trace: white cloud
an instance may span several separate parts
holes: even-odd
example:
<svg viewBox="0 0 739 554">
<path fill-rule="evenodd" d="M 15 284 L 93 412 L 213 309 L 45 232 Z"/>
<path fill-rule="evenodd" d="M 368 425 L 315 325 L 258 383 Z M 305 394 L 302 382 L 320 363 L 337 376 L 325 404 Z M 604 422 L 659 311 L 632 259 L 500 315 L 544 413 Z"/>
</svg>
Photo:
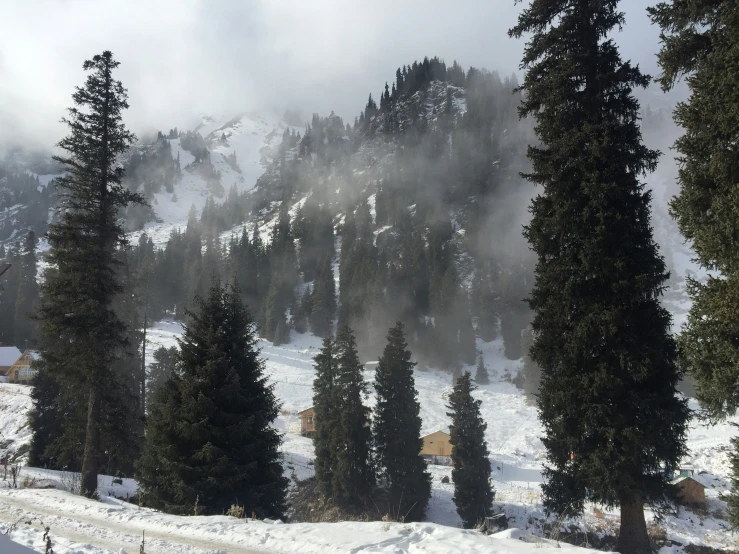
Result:
<svg viewBox="0 0 739 554">
<path fill-rule="evenodd" d="M 396 67 L 427 55 L 498 70 L 505 75 L 517 70 L 524 42 L 507 38 L 506 30 L 514 24 L 522 5 L 514 6 L 513 0 L 373 0 L 230 0 L 0 0 L 0 142 L 21 142 L 49 146 L 64 132 L 58 121 L 70 103 L 73 87 L 83 83 L 82 61 L 108 48 L 122 64 L 118 76 L 129 90 L 131 108 L 125 118 L 134 131 L 188 125 L 196 114 L 203 112 L 227 113 L 264 107 L 302 106 L 304 113 L 335 111 L 349 120 L 361 110 L 368 92 L 379 93 L 385 81 L 392 81 Z M 649 25 L 642 0 L 624 1 L 627 18 L 626 31 L 617 36 L 625 58 L 633 58 L 649 71 L 656 72 L 657 30 Z"/>
</svg>

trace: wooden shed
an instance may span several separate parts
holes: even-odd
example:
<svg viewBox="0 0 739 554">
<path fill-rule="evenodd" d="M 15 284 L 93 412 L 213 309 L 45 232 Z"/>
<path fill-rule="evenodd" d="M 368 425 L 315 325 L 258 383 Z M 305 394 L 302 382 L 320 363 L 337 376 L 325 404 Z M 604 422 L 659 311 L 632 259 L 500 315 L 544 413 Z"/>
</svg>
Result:
<svg viewBox="0 0 739 554">
<path fill-rule="evenodd" d="M 38 353 L 27 349 L 15 362 L 10 368 L 7 373 L 8 379 L 14 382 L 26 383 L 30 382 L 37 373 L 36 369 L 32 368 L 32 362 L 38 358 Z"/>
<path fill-rule="evenodd" d="M 311 407 L 299 412 L 299 414 L 301 421 L 301 435 L 303 436 L 312 437 L 315 431 L 315 418 L 314 409 L 315 408 Z"/>
<path fill-rule="evenodd" d="M 705 486 L 693 476 L 689 475 L 683 475 L 670 482 L 673 486 L 677 487 L 680 500 L 682 504 L 687 506 L 704 507 L 706 503 L 705 490 Z"/>
<path fill-rule="evenodd" d="M 438 465 L 451 465 L 451 453 L 452 447 L 450 443 L 450 435 L 443 431 L 436 431 L 423 437 L 423 447 L 420 454 L 428 463 L 432 463 Z"/>
</svg>

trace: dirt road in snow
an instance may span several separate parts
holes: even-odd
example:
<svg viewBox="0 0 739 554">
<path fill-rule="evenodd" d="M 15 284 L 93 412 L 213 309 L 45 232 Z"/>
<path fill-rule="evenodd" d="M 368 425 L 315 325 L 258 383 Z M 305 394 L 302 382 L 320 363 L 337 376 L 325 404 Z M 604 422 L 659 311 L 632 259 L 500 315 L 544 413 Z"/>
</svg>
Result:
<svg viewBox="0 0 739 554">
<path fill-rule="evenodd" d="M 0 520 L 5 526 L 19 522 L 18 530 L 28 537 L 29 527 L 24 522 L 33 519 L 32 527 L 37 528 L 39 537 L 43 534 L 40 521 L 51 528 L 50 535 L 56 546 L 65 547 L 67 542 L 79 545 L 90 545 L 98 549 L 116 554 L 123 552 L 130 554 L 139 552 L 142 539 L 142 532 L 145 531 L 147 554 L 265 554 L 266 552 L 243 547 L 225 538 L 202 539 L 189 536 L 186 524 L 174 531 L 155 527 L 148 528 L 139 524 L 133 525 L 115 521 L 92 513 L 71 515 L 64 510 L 13 495 L 11 491 L 0 491 Z"/>
</svg>

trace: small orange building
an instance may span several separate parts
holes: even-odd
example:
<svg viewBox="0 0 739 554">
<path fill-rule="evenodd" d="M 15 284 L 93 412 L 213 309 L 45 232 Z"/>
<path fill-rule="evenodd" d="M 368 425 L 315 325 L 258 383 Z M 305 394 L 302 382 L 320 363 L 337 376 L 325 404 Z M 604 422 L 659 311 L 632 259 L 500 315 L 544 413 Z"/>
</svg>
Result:
<svg viewBox="0 0 739 554">
<path fill-rule="evenodd" d="M 681 475 L 670 483 L 677 488 L 679 497 L 682 504 L 687 506 L 704 507 L 706 503 L 705 490 L 706 487 L 694 477 L 690 475 Z"/>
<path fill-rule="evenodd" d="M 450 435 L 443 431 L 436 431 L 423 437 L 423 447 L 420 453 L 423 458 L 429 463 L 437 465 L 451 465 L 451 456 L 452 446 L 450 443 Z"/>
<path fill-rule="evenodd" d="M 32 380 L 38 372 L 31 367 L 33 360 L 38 359 L 38 354 L 34 351 L 26 350 L 15 362 L 9 369 L 7 373 L 8 380 L 14 382 L 26 383 Z"/>
<path fill-rule="evenodd" d="M 315 431 L 315 419 L 314 408 L 310 407 L 298 413 L 301 419 L 301 435 L 303 436 L 312 437 Z"/>
</svg>

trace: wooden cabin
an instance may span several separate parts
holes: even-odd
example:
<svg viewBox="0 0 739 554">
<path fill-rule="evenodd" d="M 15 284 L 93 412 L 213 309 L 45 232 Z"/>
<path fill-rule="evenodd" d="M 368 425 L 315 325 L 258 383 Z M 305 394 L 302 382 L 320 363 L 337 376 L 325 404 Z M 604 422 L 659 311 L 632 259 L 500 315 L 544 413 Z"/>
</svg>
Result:
<svg viewBox="0 0 739 554">
<path fill-rule="evenodd" d="M 692 475 L 683 475 L 670 482 L 673 486 L 677 487 L 680 501 L 684 506 L 705 507 L 706 503 L 705 491 L 706 487 Z"/>
<path fill-rule="evenodd" d="M 450 443 L 450 435 L 443 431 L 437 431 L 423 437 L 423 447 L 420 454 L 427 463 L 438 465 L 451 465 L 451 454 L 452 446 Z"/>
<path fill-rule="evenodd" d="M 11 368 L 22 355 L 20 351 L 17 347 L 11 346 L 13 347 L 0 347 L 0 375 L 7 376 Z"/>
<path fill-rule="evenodd" d="M 301 421 L 301 436 L 312 437 L 315 431 L 315 418 L 314 409 L 315 408 L 311 407 L 299 412 L 299 414 Z"/>
<path fill-rule="evenodd" d="M 12 382 L 26 383 L 30 382 L 37 373 L 37 370 L 31 367 L 33 360 L 38 359 L 38 354 L 34 351 L 26 350 L 15 362 L 10 368 L 7 373 L 8 380 Z"/>
</svg>

